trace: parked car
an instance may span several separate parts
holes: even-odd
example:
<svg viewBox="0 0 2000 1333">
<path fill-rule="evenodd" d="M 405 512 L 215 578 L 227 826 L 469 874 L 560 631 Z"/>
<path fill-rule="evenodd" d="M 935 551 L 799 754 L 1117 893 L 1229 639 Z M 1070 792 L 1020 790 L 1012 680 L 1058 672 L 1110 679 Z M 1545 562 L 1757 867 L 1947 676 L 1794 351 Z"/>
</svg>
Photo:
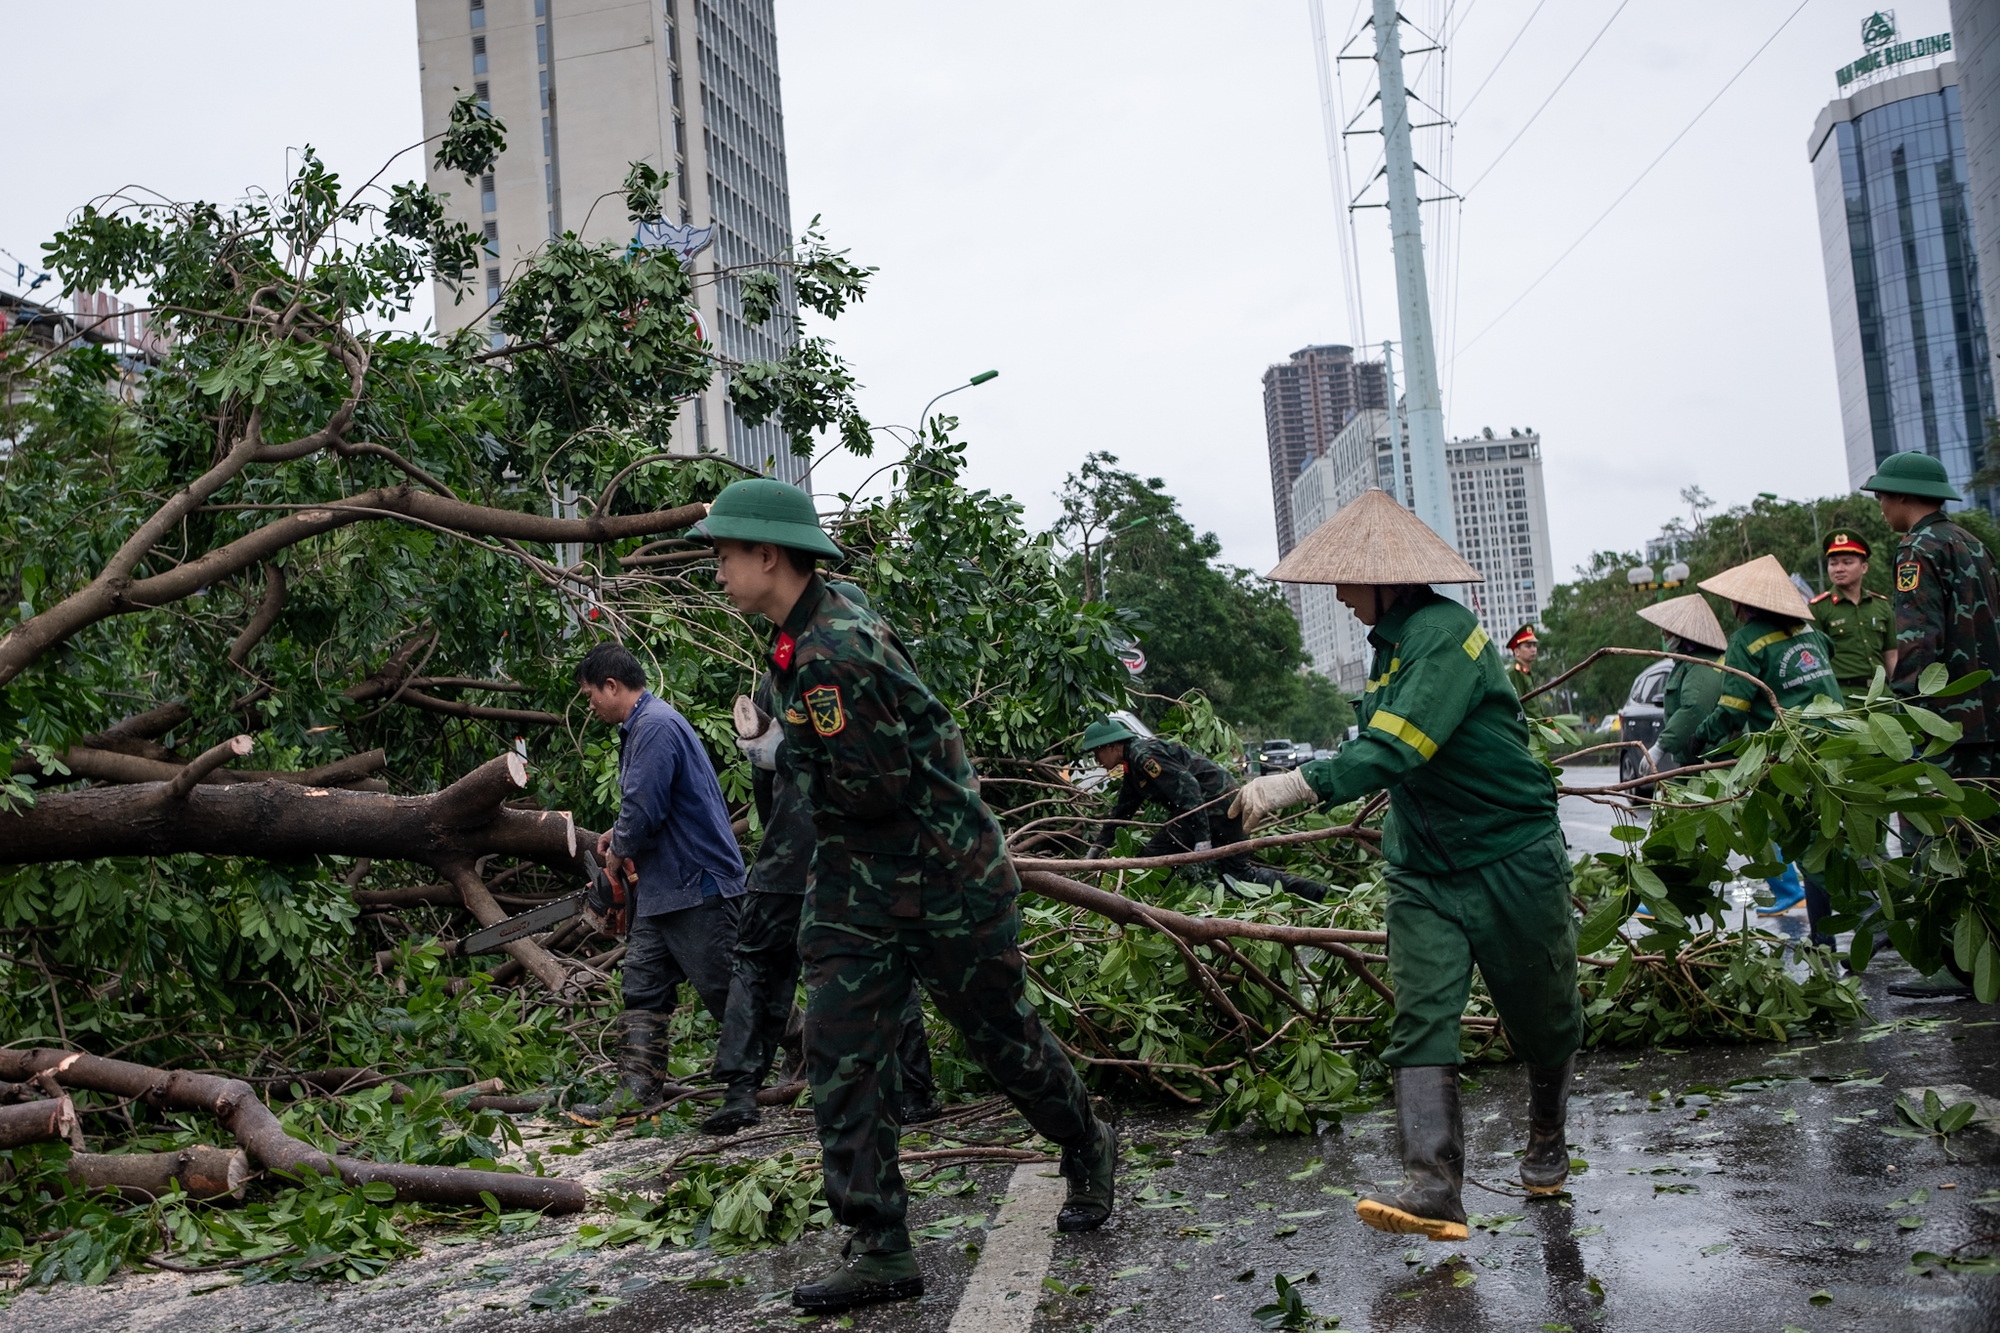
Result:
<svg viewBox="0 0 2000 1333">
<path fill-rule="evenodd" d="M 1259 770 L 1266 773 L 1290 770 L 1296 767 L 1299 761 L 1295 743 L 1288 739 L 1267 739 L 1261 745 L 1257 754 Z"/>
<path fill-rule="evenodd" d="M 1674 665 L 1671 660 L 1661 659 L 1646 667 L 1633 682 L 1626 701 L 1618 715 L 1618 739 L 1625 742 L 1636 742 L 1638 746 L 1627 745 L 1619 750 L 1620 781 L 1629 781 L 1644 775 L 1647 770 L 1644 751 L 1656 741 L 1664 726 L 1663 698 L 1666 680 Z"/>
</svg>

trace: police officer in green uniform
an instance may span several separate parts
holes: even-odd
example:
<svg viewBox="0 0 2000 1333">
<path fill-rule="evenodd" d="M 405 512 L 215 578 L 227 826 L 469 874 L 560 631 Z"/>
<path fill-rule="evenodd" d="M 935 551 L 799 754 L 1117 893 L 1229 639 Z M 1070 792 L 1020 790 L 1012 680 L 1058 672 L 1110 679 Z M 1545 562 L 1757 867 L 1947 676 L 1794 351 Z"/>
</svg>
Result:
<svg viewBox="0 0 2000 1333">
<path fill-rule="evenodd" d="M 1536 688 L 1534 667 L 1539 655 L 1539 644 L 1534 627 L 1531 623 L 1520 626 L 1506 644 L 1511 657 L 1507 665 L 1507 678 L 1519 697 Z M 1530 717 L 1540 717 L 1544 713 L 1542 698 L 1522 702 L 1524 713 Z"/>
<path fill-rule="evenodd" d="M 1666 681 L 1663 696 L 1663 727 L 1647 756 L 1654 772 L 1663 772 L 1695 761 L 1697 754 L 1695 732 L 1717 706 L 1722 690 L 1724 675 L 1715 667 L 1675 660 Z M 1719 661 L 1728 641 L 1712 609 L 1700 594 L 1689 594 L 1640 608 L 1639 616 L 1662 629 L 1665 651 Z"/>
<path fill-rule="evenodd" d="M 1175 741 L 1140 736 L 1124 723 L 1107 716 L 1092 723 L 1086 730 L 1081 744 L 1107 772 L 1123 770 L 1119 796 L 1089 853 L 1094 858 L 1110 845 L 1120 824 L 1131 821 L 1145 803 L 1157 804 L 1167 812 L 1167 822 L 1146 844 L 1139 855 L 1150 857 L 1231 845 L 1247 838 L 1241 823 L 1225 811 L 1238 786 L 1221 765 Z M 1276 887 L 1314 902 L 1324 901 L 1329 889 L 1322 883 L 1254 863 L 1247 853 L 1205 864 L 1236 880 Z"/>
<path fill-rule="evenodd" d="M 1733 567 L 1697 584 L 1700 589 L 1732 602 L 1740 626 L 1731 634 L 1723 663 L 1767 684 L 1782 708 L 1799 708 L 1821 695 L 1838 700 L 1839 687 L 1832 670 L 1832 650 L 1814 623 L 1814 613 L 1777 558 L 1768 554 Z M 1696 742 L 1703 754 L 1713 750 L 1746 728 L 1762 731 L 1777 720 L 1768 695 L 1741 676 L 1726 674 L 1716 707 L 1696 731 Z"/>
<path fill-rule="evenodd" d="M 1810 600 L 1813 613 L 1832 650 L 1834 675 L 1844 693 L 1865 692 L 1879 667 L 1892 680 L 1896 674 L 1895 616 L 1893 603 L 1887 597 L 1864 589 L 1871 549 L 1865 539 L 1843 531 L 1831 535 L 1824 549 L 1827 571 L 1834 588 Z"/>
<path fill-rule="evenodd" d="M 1551 776 L 1529 751 L 1527 725 L 1499 654 L 1469 609 L 1433 591 L 1430 583 L 1477 583 L 1482 576 L 1383 491 L 1371 489 L 1288 553 L 1271 578 L 1329 584 L 1369 630 L 1374 657 L 1357 735 L 1329 759 L 1246 782 L 1233 812 L 1252 830 L 1280 810 L 1309 802 L 1347 802 L 1386 788 L 1391 795 L 1383 842 L 1388 890 L 1386 917 L 1397 1009 L 1383 1063 L 1392 1068 L 1406 1188 L 1361 1199 L 1356 1211 L 1373 1228 L 1443 1240 L 1464 1240 L 1463 1137 L 1458 1091 L 1460 1020 L 1477 963 L 1514 1049 L 1530 1068 L 1529 1138 L 1519 1177 L 1532 1195 L 1560 1192 L 1570 1167 L 1564 1129 L 1574 1058 L 1583 1036 L 1568 861 Z"/>
<path fill-rule="evenodd" d="M 1954 778 L 1978 780 L 2000 777 L 2000 619 L 2000 592 L 1990 552 L 1976 537 L 1944 515 L 1943 502 L 1961 500 L 1939 460 L 1923 453 L 1904 452 L 1887 457 L 1862 489 L 1874 492 L 1889 526 L 1901 535 L 1894 572 L 1897 659 L 1892 683 L 1898 694 L 1915 694 L 1923 670 L 1941 662 L 1953 680 L 1983 669 L 1994 674 L 1985 683 L 1953 698 L 1926 703 L 1948 720 L 1960 724 L 1962 736 L 1938 761 Z M 1920 982 L 1891 985 L 1893 994 L 1925 997 L 1971 993 L 1945 945 L 1945 968 Z"/>
<path fill-rule="evenodd" d="M 826 586 L 813 561 L 840 553 L 820 528 L 809 495 L 773 478 L 737 480 L 722 492 L 694 533 L 717 547 L 717 580 L 738 610 L 762 615 L 776 627 L 769 654 L 781 740 L 780 765 L 807 795 L 818 833 L 798 939 L 808 994 L 805 1024 L 806 1066 L 821 1142 L 825 1191 L 835 1219 L 853 1230 L 840 1265 L 793 1290 L 793 1304 L 815 1313 L 922 1295 L 923 1283 L 911 1246 L 894 1108 L 903 1013 L 913 977 L 961 1034 L 968 1052 L 1036 1131 L 1060 1147 L 1069 1193 L 1056 1222 L 1061 1231 L 1093 1230 L 1109 1216 L 1117 1154 L 1114 1130 L 1092 1114 L 1081 1080 L 1027 998 L 1016 878 L 998 823 L 981 799 L 958 724 L 916 674 L 900 641 L 884 622 Z"/>
</svg>

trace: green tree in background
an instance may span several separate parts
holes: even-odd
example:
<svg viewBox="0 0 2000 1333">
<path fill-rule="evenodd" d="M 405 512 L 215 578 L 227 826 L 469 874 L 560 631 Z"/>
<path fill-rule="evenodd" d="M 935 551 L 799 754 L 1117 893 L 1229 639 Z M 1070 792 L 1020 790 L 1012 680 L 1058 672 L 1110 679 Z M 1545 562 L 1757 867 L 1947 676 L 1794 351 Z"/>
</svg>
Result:
<svg viewBox="0 0 2000 1333">
<path fill-rule="evenodd" d="M 1071 552 L 1070 575 L 1088 599 L 1107 601 L 1130 617 L 1148 662 L 1141 685 L 1150 696 L 1178 696 L 1197 689 L 1206 695 L 1224 719 L 1254 731 L 1322 742 L 1345 730 L 1352 712 L 1330 681 L 1303 673 L 1306 661 L 1299 627 L 1279 587 L 1245 569 L 1216 563 L 1221 544 L 1213 534 L 1195 532 L 1160 478 L 1144 478 L 1118 468 L 1115 455 L 1094 451 L 1057 493 L 1064 513 L 1057 533 Z"/>
</svg>

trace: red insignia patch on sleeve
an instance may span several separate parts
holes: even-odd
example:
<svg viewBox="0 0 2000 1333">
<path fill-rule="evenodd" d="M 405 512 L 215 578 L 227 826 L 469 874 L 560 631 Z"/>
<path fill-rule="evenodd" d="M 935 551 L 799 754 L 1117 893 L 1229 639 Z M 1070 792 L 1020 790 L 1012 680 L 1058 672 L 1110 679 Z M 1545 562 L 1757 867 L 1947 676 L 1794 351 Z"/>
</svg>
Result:
<svg viewBox="0 0 2000 1333">
<path fill-rule="evenodd" d="M 789 633 L 781 631 L 771 652 L 771 657 L 775 665 L 781 670 L 789 669 L 794 655 L 796 645 Z"/>
<path fill-rule="evenodd" d="M 839 688 L 831 685 L 819 685 L 804 691 L 803 700 L 815 731 L 821 737 L 831 737 L 843 731 L 846 723 L 843 704 Z"/>
<path fill-rule="evenodd" d="M 1916 591 L 1919 585 L 1921 566 L 1919 562 L 1911 561 L 1898 564 L 1897 568 L 1896 587 L 1897 591 L 1906 593 Z"/>
</svg>

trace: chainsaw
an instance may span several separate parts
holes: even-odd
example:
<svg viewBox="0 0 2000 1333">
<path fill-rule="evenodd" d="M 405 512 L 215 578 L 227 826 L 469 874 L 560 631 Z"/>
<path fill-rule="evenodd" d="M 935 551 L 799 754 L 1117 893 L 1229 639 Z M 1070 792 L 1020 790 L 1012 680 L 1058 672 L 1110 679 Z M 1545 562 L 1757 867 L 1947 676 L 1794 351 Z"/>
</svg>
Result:
<svg viewBox="0 0 2000 1333">
<path fill-rule="evenodd" d="M 592 852 L 586 850 L 581 854 L 590 874 L 587 889 L 541 905 L 470 934 L 459 941 L 453 953 L 468 956 L 501 951 L 505 945 L 542 933 L 581 914 L 598 932 L 622 937 L 627 931 L 631 896 L 625 874 L 614 874 L 600 866 Z"/>
</svg>

